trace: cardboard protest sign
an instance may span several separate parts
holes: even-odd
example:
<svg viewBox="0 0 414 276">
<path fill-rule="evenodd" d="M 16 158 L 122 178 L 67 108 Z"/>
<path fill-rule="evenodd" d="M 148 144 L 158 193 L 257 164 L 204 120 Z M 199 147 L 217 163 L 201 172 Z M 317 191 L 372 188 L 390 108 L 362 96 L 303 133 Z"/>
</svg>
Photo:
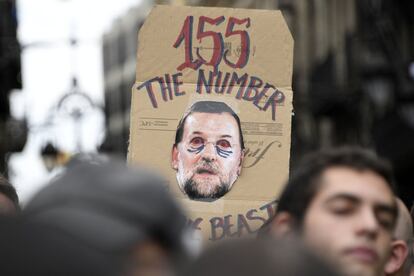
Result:
<svg viewBox="0 0 414 276">
<path fill-rule="evenodd" d="M 139 32 L 136 81 L 132 91 L 130 142 L 128 162 L 144 164 L 155 168 L 168 177 L 170 189 L 189 211 L 189 223 L 211 241 L 253 233 L 274 213 L 275 200 L 288 176 L 290 144 L 292 101 L 291 83 L 293 55 L 293 39 L 280 11 L 215 8 L 155 6 Z"/>
</svg>

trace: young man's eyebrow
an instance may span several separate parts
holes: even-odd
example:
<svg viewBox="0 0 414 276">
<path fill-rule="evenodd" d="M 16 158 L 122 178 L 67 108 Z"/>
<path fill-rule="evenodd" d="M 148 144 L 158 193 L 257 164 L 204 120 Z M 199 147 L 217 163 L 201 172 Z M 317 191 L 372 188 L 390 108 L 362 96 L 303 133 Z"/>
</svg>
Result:
<svg viewBox="0 0 414 276">
<path fill-rule="evenodd" d="M 221 135 L 220 138 L 232 138 L 233 136 L 226 134 L 225 135 Z"/>
<path fill-rule="evenodd" d="M 345 200 L 354 203 L 359 203 L 362 201 L 356 196 L 351 194 L 345 193 L 339 193 L 332 196 L 325 201 L 326 204 L 328 204 L 334 201 L 341 200 Z"/>
<path fill-rule="evenodd" d="M 198 131 L 194 131 L 190 134 L 193 135 L 199 135 L 204 134 L 202 132 Z"/>
</svg>

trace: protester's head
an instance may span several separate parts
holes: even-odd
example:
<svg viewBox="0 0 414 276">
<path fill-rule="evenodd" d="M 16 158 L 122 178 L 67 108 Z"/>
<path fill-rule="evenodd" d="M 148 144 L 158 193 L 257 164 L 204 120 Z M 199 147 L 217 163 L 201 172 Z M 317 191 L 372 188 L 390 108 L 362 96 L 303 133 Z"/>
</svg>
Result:
<svg viewBox="0 0 414 276">
<path fill-rule="evenodd" d="M 267 276 L 271 275 L 286 276 L 296 275 L 305 276 L 330 276 L 339 275 L 328 265 L 313 254 L 302 245 L 296 241 L 280 240 L 250 240 L 230 240 L 213 245 L 205 251 L 202 254 L 197 260 L 190 265 L 183 275 L 186 276 L 227 276 L 231 275 L 246 276 L 254 275 L 257 276 Z"/>
<path fill-rule="evenodd" d="M 413 223 L 409 212 L 406 206 L 401 200 L 397 198 L 398 214 L 398 218 L 396 226 L 394 232 L 393 236 L 393 240 L 391 244 L 391 254 L 389 259 L 385 267 L 385 275 L 400 276 L 409 276 L 411 271 L 413 256 L 412 245 L 413 247 Z"/>
<path fill-rule="evenodd" d="M 348 275 L 379 275 L 383 273 L 384 266 L 389 254 L 392 235 L 395 226 L 398 213 L 393 191 L 391 169 L 385 161 L 378 158 L 373 153 L 359 148 L 346 147 L 342 148 L 323 151 L 312 154 L 303 159 L 297 169 L 292 174 L 284 190 L 281 195 L 276 214 L 271 224 L 271 230 L 280 235 L 295 233 L 301 236 L 308 245 L 321 255 L 334 262 Z"/>
<path fill-rule="evenodd" d="M 231 189 L 241 172 L 243 157 L 244 159 L 244 144 L 240 121 L 236 113 L 226 104 L 222 102 L 206 101 L 199 101 L 191 106 L 179 123 L 176 133 L 175 140 L 172 151 L 172 166 L 176 173 L 178 184 L 182 192 L 192 199 L 213 200 L 221 197 Z"/>
<path fill-rule="evenodd" d="M 184 257 L 186 252 L 185 239 L 185 219 L 183 213 L 166 190 L 166 180 L 144 168 L 128 169 L 123 164 L 111 163 L 95 165 L 91 164 L 75 166 L 69 169 L 53 183 L 35 196 L 25 209 L 24 216 L 30 220 L 51 225 L 60 231 L 77 238 L 86 245 L 99 251 L 113 256 L 125 262 L 129 275 L 163 275 L 168 272 Z"/>
<path fill-rule="evenodd" d="M 0 217 L 0 256 L 1 262 L 0 271 L 0 275 L 27 276 L 44 276 L 48 275 L 69 276 L 118 276 L 119 268 L 117 263 L 111 258 L 94 250 L 83 243 L 76 237 L 55 229 L 46 225 L 24 220 L 18 217 Z"/>
<path fill-rule="evenodd" d="M 7 215 L 14 214 L 20 210 L 19 201 L 18 196 L 15 189 L 1 173 L 0 176 L 0 215 Z"/>
</svg>

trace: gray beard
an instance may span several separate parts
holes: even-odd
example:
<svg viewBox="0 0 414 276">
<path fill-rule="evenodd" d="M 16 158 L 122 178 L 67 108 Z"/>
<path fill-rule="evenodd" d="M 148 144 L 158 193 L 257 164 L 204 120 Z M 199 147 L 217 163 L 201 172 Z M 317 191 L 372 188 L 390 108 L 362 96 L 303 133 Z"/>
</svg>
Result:
<svg viewBox="0 0 414 276">
<path fill-rule="evenodd" d="M 207 195 L 203 194 L 200 194 L 197 189 L 197 184 L 193 179 L 189 179 L 185 181 L 184 186 L 184 190 L 190 199 L 194 200 L 209 201 L 213 201 L 217 199 L 222 197 L 224 195 L 229 191 L 229 183 L 225 183 L 221 182 L 220 185 L 215 188 L 214 191 Z"/>
</svg>

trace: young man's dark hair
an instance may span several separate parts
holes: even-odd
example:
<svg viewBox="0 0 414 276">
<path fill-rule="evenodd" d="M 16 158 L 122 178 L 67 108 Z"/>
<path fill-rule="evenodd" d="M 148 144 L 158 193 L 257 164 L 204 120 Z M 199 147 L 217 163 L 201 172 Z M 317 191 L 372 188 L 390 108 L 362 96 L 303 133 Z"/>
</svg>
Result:
<svg viewBox="0 0 414 276">
<path fill-rule="evenodd" d="M 184 116 L 180 121 L 177 128 L 175 139 L 175 145 L 181 142 L 184 130 L 185 120 L 186 122 L 187 117 L 193 113 L 197 112 L 202 113 L 218 113 L 216 114 L 224 113 L 228 113 L 233 116 L 237 123 L 239 131 L 240 143 L 241 149 L 244 150 L 244 142 L 242 133 L 240 120 L 237 114 L 226 104 L 222 102 L 210 101 L 201 101 L 194 103 Z"/>
<path fill-rule="evenodd" d="M 0 193 L 10 200 L 14 207 L 16 211 L 20 210 L 19 201 L 18 196 L 16 190 L 13 185 L 11 185 L 7 179 L 1 174 L 0 175 Z"/>
<path fill-rule="evenodd" d="M 392 190 L 395 192 L 392 170 L 390 164 L 385 160 L 378 157 L 371 151 L 356 147 L 344 147 L 340 148 L 315 152 L 308 155 L 303 158 L 298 165 L 296 170 L 293 171 L 279 199 L 278 205 L 276 213 L 284 211 L 289 213 L 295 219 L 300 227 L 307 209 L 312 200 L 318 191 L 321 181 L 321 175 L 328 169 L 334 167 L 345 167 L 357 171 L 371 171 L 383 177 Z"/>
</svg>

